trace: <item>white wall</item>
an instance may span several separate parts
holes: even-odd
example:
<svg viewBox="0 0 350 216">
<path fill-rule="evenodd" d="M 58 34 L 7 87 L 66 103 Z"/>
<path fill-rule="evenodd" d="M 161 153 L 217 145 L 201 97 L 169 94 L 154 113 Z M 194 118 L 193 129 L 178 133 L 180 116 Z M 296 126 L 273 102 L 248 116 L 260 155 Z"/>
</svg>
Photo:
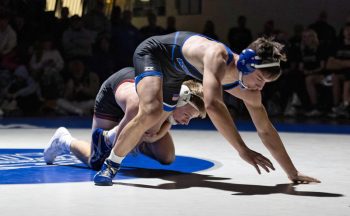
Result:
<svg viewBox="0 0 350 216">
<path fill-rule="evenodd" d="M 338 31 L 345 22 L 346 17 L 350 15 L 350 0 L 202 0 L 202 15 L 180 16 L 176 12 L 175 0 L 167 0 L 167 16 L 174 15 L 177 19 L 177 28 L 180 30 L 185 30 L 201 32 L 204 24 L 207 19 L 213 20 L 216 25 L 216 31 L 222 41 L 226 42 L 227 33 L 229 28 L 236 25 L 236 20 L 239 15 L 245 15 L 248 19 L 247 25 L 252 31 L 254 35 L 261 31 L 262 27 L 266 20 L 271 19 L 275 21 L 276 28 L 284 30 L 291 34 L 294 24 L 300 23 L 306 26 L 315 21 L 320 11 L 324 10 L 328 12 L 328 17 L 329 23 L 333 25 Z M 147 23 L 145 18 L 134 18 L 133 22 L 137 27 L 141 27 Z M 158 17 L 158 24 L 165 27 L 166 17 Z"/>
</svg>

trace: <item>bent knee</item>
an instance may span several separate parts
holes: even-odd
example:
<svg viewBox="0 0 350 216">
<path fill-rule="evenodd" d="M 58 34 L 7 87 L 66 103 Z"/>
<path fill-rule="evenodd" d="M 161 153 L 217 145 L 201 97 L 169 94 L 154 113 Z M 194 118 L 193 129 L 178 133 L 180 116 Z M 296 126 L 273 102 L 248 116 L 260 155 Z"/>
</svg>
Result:
<svg viewBox="0 0 350 216">
<path fill-rule="evenodd" d="M 161 163 L 163 165 L 169 165 L 173 163 L 175 159 L 175 156 L 173 155 L 168 155 L 167 157 L 161 158 L 158 160 L 160 164 Z"/>
</svg>

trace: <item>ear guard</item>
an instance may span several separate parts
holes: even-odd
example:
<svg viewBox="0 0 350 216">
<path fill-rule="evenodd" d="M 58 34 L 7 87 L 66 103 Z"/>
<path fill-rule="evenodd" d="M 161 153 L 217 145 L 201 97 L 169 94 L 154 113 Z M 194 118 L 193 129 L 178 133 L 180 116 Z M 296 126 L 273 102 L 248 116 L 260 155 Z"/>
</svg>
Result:
<svg viewBox="0 0 350 216">
<path fill-rule="evenodd" d="M 186 105 L 187 104 L 191 104 L 194 108 L 198 110 L 196 106 L 190 101 L 191 97 L 191 93 L 192 94 L 189 88 L 185 85 L 181 85 L 181 88 L 178 101 L 176 107 L 181 107 Z M 172 124 L 170 125 L 177 125 L 177 123 L 174 118 L 172 113 L 167 120 Z"/>
<path fill-rule="evenodd" d="M 185 104 L 189 104 L 197 110 L 198 110 L 197 106 L 192 102 L 190 100 L 192 96 L 192 92 L 191 91 L 186 85 L 182 85 L 181 88 L 179 96 L 179 99 L 177 103 L 176 107 L 181 107 L 187 105 Z M 195 95 L 194 93 L 193 95 Z"/>
<path fill-rule="evenodd" d="M 239 56 L 238 63 L 237 61 L 237 66 L 238 70 L 242 72 L 244 76 L 251 73 L 254 72 L 255 68 L 254 65 L 260 64 L 261 60 L 256 54 L 254 50 L 250 49 L 246 49 L 242 51 L 242 52 Z"/>
<path fill-rule="evenodd" d="M 243 73 L 243 75 L 246 75 L 251 73 L 255 71 L 255 69 L 262 68 L 275 67 L 279 67 L 280 65 L 280 61 L 276 62 L 261 64 L 262 60 L 256 53 L 254 50 L 250 49 L 246 49 L 242 51 L 242 52 L 239 56 L 238 62 L 237 63 L 237 67 L 239 71 Z"/>
<path fill-rule="evenodd" d="M 181 88 L 179 96 L 179 99 L 177 103 L 177 107 L 181 107 L 186 105 L 186 104 L 190 102 L 191 96 L 191 92 L 189 88 L 186 85 L 182 85 Z"/>
</svg>

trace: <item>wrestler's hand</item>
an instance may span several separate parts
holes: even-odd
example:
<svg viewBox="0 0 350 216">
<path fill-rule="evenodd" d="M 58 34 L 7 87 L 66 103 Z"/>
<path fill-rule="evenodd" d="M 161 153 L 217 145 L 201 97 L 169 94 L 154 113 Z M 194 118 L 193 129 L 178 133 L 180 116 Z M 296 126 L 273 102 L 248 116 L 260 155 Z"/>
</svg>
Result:
<svg viewBox="0 0 350 216">
<path fill-rule="evenodd" d="M 321 183 L 321 181 L 315 178 L 304 175 L 299 172 L 296 172 L 298 173 L 294 176 L 288 176 L 289 179 L 295 184 L 302 184 L 317 183 Z"/>
<path fill-rule="evenodd" d="M 244 160 L 250 164 L 254 166 L 258 173 L 261 174 L 261 172 L 259 166 L 265 170 L 266 172 L 270 172 L 270 168 L 271 170 L 275 170 L 275 169 L 271 161 L 267 158 L 261 154 L 250 149 L 245 150 L 247 151 L 241 152 L 239 153 L 240 157 Z"/>
</svg>

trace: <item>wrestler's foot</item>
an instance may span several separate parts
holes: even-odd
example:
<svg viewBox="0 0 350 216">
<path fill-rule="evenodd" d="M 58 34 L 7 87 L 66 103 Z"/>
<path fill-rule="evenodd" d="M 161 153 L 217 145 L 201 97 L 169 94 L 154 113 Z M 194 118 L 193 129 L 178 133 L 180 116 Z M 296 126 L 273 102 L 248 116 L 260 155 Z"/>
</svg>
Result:
<svg viewBox="0 0 350 216">
<path fill-rule="evenodd" d="M 118 171 L 120 168 L 120 164 L 114 162 L 108 159 L 106 159 L 101 169 L 94 177 L 94 181 L 95 185 L 102 186 L 112 186 L 113 184 L 112 180 L 116 175 Z"/>
<path fill-rule="evenodd" d="M 106 143 L 106 140 L 107 132 L 100 128 L 98 128 L 93 132 L 92 137 L 92 149 L 91 156 L 89 160 L 89 164 L 92 169 L 96 170 L 100 170 L 102 165 L 107 157 L 108 157 L 110 153 L 112 148 Z"/>
<path fill-rule="evenodd" d="M 69 148 L 66 146 L 69 146 L 68 141 L 69 143 L 72 139 L 71 135 L 68 130 L 64 127 L 59 127 L 56 131 L 50 140 L 47 147 L 44 150 L 44 159 L 47 164 L 52 164 L 57 156 L 65 154 L 69 154 L 70 152 Z"/>
</svg>

